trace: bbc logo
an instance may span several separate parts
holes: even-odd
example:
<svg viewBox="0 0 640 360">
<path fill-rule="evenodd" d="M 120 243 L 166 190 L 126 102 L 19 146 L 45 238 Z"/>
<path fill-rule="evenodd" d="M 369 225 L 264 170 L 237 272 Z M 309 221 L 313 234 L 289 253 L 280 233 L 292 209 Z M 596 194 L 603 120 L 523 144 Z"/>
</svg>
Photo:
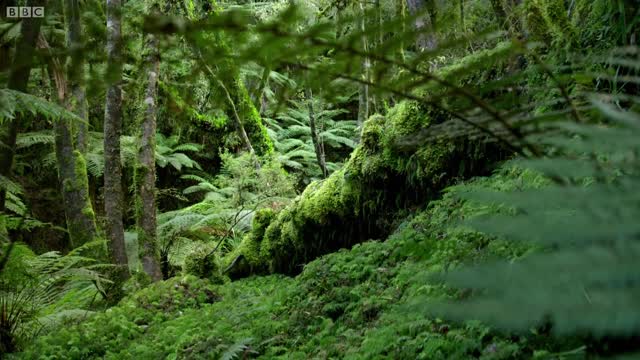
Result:
<svg viewBox="0 0 640 360">
<path fill-rule="evenodd" d="M 37 18 L 44 18 L 44 7 L 6 7 L 6 18 L 30 18 L 32 17 Z"/>
</svg>

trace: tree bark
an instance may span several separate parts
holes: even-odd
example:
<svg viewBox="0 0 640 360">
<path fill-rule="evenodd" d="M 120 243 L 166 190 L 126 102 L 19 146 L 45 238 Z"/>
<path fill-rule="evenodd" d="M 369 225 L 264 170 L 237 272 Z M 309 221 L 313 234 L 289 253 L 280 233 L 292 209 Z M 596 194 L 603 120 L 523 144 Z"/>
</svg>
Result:
<svg viewBox="0 0 640 360">
<path fill-rule="evenodd" d="M 90 201 L 88 187 L 88 178 L 84 156 L 78 151 L 74 149 L 72 125 L 68 119 L 60 119 L 54 124 L 55 142 L 55 148 L 59 180 L 62 196 L 68 233 L 73 249 L 98 238 L 98 234 L 94 212 Z M 51 52 L 45 38 L 41 35 L 38 42 L 38 47 L 48 52 L 48 70 L 51 81 L 54 86 L 55 97 L 60 105 L 66 105 L 71 111 L 74 99 L 69 94 L 69 85 L 65 77 L 64 70 L 60 62 Z M 73 66 L 73 59 L 68 69 L 70 73 L 78 69 Z"/>
<path fill-rule="evenodd" d="M 357 119 L 359 128 L 362 130 L 363 124 L 367 119 L 369 115 L 369 89 L 367 83 L 369 80 L 369 70 L 370 62 L 369 58 L 365 57 L 362 60 L 362 77 L 364 81 L 360 84 L 359 91 L 359 106 Z M 362 2 L 360 2 L 360 8 L 361 12 L 360 21 L 360 30 L 362 33 L 362 47 L 365 54 L 368 50 L 368 41 L 366 35 L 366 26 L 365 22 L 366 14 L 364 6 Z M 358 139 L 359 141 L 360 136 L 359 134 Z"/>
<path fill-rule="evenodd" d="M 313 98 L 311 90 L 307 88 L 305 91 L 305 97 L 307 98 L 309 115 L 309 122 L 312 141 L 315 150 L 316 158 L 322 174 L 323 178 L 325 178 L 329 175 L 326 163 L 324 147 L 323 143 L 319 137 L 316 126 L 316 122 L 314 109 L 313 104 Z"/>
<path fill-rule="evenodd" d="M 82 155 L 86 155 L 88 139 L 88 127 L 87 104 L 85 86 L 85 80 L 83 51 L 82 32 L 80 9 L 79 0 L 65 0 L 66 13 L 68 25 L 68 45 L 71 55 L 71 59 L 67 72 L 70 89 L 69 90 L 69 100 L 67 107 L 85 121 L 77 123 L 76 130 L 76 142 L 75 147 Z"/>
<path fill-rule="evenodd" d="M 405 48 L 404 38 L 406 33 L 406 7 L 405 0 L 396 0 L 396 16 L 401 19 L 400 32 L 400 45 L 399 56 L 401 61 L 404 62 L 406 61 Z"/>
<path fill-rule="evenodd" d="M 106 232 L 112 259 L 120 268 L 118 276 L 125 278 L 129 276 L 127 256 L 125 247 L 123 217 L 123 199 L 120 137 L 122 132 L 122 99 L 121 89 L 122 75 L 121 0 L 107 0 L 107 54 L 108 58 L 107 75 L 109 83 L 106 95 L 104 127 L 104 149 L 105 159 L 104 182 L 104 199 L 106 222 Z"/>
<path fill-rule="evenodd" d="M 138 164 L 136 170 L 137 206 L 138 241 L 143 271 L 154 281 L 162 280 L 162 273 L 160 265 L 159 252 L 157 246 L 157 231 L 155 187 L 156 178 L 155 165 L 155 146 L 157 107 L 157 86 L 160 63 L 157 38 L 149 33 L 147 41 L 148 56 L 146 61 L 147 65 L 147 87 L 144 101 L 146 108 L 142 128 L 141 141 L 138 153 Z"/>
<path fill-rule="evenodd" d="M 436 16 L 435 5 L 432 0 L 407 0 L 407 7 L 411 16 L 414 17 L 414 27 L 417 33 L 416 42 L 416 51 L 434 50 L 437 46 L 437 42 L 434 31 L 435 29 L 435 18 Z"/>
<path fill-rule="evenodd" d="M 36 43 L 42 22 L 42 18 L 24 18 L 22 23 L 20 35 L 18 39 L 7 87 L 10 89 L 25 92 L 26 90 L 32 66 Z M 15 114 L 14 118 L 6 121 L 0 130 L 0 176 L 10 177 L 15 150 L 16 140 L 21 119 L 21 115 Z M 6 191 L 0 188 L 0 213 L 5 210 Z M 27 3 L 28 6 L 44 6 L 45 0 L 32 0 Z"/>
</svg>

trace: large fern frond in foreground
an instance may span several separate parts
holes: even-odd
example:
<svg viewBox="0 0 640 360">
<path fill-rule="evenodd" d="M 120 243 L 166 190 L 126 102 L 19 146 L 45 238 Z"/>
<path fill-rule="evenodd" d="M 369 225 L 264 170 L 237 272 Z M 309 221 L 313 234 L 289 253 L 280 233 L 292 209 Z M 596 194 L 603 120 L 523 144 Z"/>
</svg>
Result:
<svg viewBox="0 0 640 360">
<path fill-rule="evenodd" d="M 509 192 L 468 191 L 461 196 L 473 202 L 505 204 L 509 210 L 501 214 L 475 218 L 468 223 L 481 231 L 510 239 L 530 242 L 542 250 L 515 262 L 498 262 L 461 269 L 440 276 L 453 287 L 477 290 L 477 294 L 459 304 L 450 304 L 439 307 L 447 316 L 459 319 L 477 318 L 506 329 L 524 331 L 533 326 L 550 324 L 556 334 L 580 334 L 601 337 L 605 336 L 628 337 L 640 334 L 640 310 L 637 305 L 640 298 L 640 269 L 637 264 L 640 256 L 640 183 L 640 115 L 620 107 L 596 97 L 591 102 L 605 120 L 600 125 L 565 123 L 555 126 L 556 134 L 537 140 L 555 149 L 555 156 L 519 161 L 519 165 L 537 170 L 555 181 L 544 188 Z"/>
</svg>

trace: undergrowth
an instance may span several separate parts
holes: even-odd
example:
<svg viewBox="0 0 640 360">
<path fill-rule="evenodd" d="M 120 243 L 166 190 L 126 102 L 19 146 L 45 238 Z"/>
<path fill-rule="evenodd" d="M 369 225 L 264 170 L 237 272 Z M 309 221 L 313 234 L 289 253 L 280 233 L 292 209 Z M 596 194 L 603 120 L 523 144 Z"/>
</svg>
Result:
<svg viewBox="0 0 640 360">
<path fill-rule="evenodd" d="M 414 301 L 451 299 L 469 296 L 463 291 L 450 289 L 428 280 L 434 273 L 494 257 L 515 259 L 535 250 L 529 246 L 518 245 L 479 233 L 459 225 L 458 221 L 473 216 L 510 209 L 483 206 L 459 199 L 457 194 L 470 188 L 513 189 L 544 186 L 547 181 L 538 174 L 513 168 L 506 168 L 489 178 L 480 178 L 460 186 L 449 188 L 442 199 L 434 202 L 401 225 L 387 241 L 370 241 L 317 259 L 306 265 L 302 273 L 294 278 L 277 275 L 254 277 L 219 285 L 190 276 L 174 278 L 151 286 L 127 297 L 117 306 L 88 320 L 43 337 L 21 354 L 24 358 L 187 359 L 247 358 L 314 359 L 342 358 L 351 359 L 399 358 L 434 359 L 516 359 L 563 350 L 563 342 L 547 343 L 535 335 L 514 337 L 501 334 L 478 322 L 470 321 L 456 325 L 414 310 Z"/>
</svg>

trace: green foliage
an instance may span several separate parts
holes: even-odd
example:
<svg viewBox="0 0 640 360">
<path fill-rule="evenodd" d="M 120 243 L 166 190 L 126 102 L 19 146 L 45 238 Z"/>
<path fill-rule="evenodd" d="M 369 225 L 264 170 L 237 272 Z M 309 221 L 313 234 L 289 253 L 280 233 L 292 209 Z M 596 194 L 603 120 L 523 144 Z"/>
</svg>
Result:
<svg viewBox="0 0 640 360">
<path fill-rule="evenodd" d="M 520 256 L 527 248 L 479 235 L 469 229 L 459 230 L 455 220 L 463 217 L 498 211 L 458 199 L 454 194 L 467 188 L 452 188 L 442 200 L 432 202 L 430 208 L 407 221 L 385 242 L 368 242 L 314 260 L 294 279 L 281 276 L 252 277 L 216 286 L 206 285 L 202 288 L 192 284 L 210 284 L 207 280 L 175 278 L 154 285 L 126 299 L 119 305 L 82 323 L 43 337 L 24 355 L 61 356 L 68 358 L 156 358 L 173 357 L 191 359 L 231 356 L 273 359 L 343 358 L 352 359 L 391 358 L 444 359 L 509 359 L 530 357 L 534 352 L 550 354 L 562 349 L 559 345 L 540 342 L 536 336 L 518 338 L 502 335 L 475 321 L 458 325 L 415 311 L 416 302 L 449 298 L 457 293 L 436 283 L 426 284 L 422 281 L 446 266 L 479 261 L 496 255 L 512 257 Z M 515 169 L 506 169 L 491 178 L 472 181 L 470 188 L 499 189 L 530 188 L 540 186 L 542 177 L 532 172 Z M 191 303 L 191 294 L 179 298 L 175 293 L 201 294 L 205 299 L 209 288 L 216 300 Z M 263 210 L 254 222 L 256 232 L 273 215 Z"/>
<path fill-rule="evenodd" d="M 68 289 L 44 310 L 17 311 L 18 338 L 28 338 L 35 318 L 58 326 L 58 333 L 47 332 L 23 355 L 27 358 L 351 358 L 497 359 L 560 358 L 596 353 L 589 338 L 549 338 L 549 327 L 561 334 L 586 334 L 596 337 L 637 335 L 637 273 L 632 262 L 637 256 L 637 117 L 628 111 L 637 91 L 637 48 L 629 47 L 605 64 L 600 57 L 614 44 L 633 45 L 638 35 L 638 5 L 626 0 L 425 1 L 417 16 L 408 16 L 405 1 L 223 2 L 188 0 L 163 2 L 160 16 L 150 13 L 151 1 L 128 1 L 124 6 L 123 125 L 128 134 L 145 107 L 142 95 L 145 62 L 141 34 L 155 34 L 160 41 L 158 128 L 157 151 L 158 185 L 174 184 L 179 172 L 194 171 L 181 179 L 196 182 L 158 218 L 160 245 L 167 274 L 192 274 L 151 285 L 139 272 L 124 286 L 131 296 L 109 310 L 96 314 L 78 313 L 97 292 L 85 283 Z M 0 186 L 8 191 L 7 214 L 0 215 L 0 225 L 23 237 L 29 227 L 27 203 L 40 205 L 34 194 L 58 188 L 54 178 L 41 169 L 54 169 L 53 136 L 44 122 L 21 122 L 15 178 L 0 178 Z M 104 11 L 94 0 L 83 2 L 83 21 L 89 25 L 80 52 L 87 57 L 88 84 L 90 126 L 100 127 L 105 80 L 111 77 L 103 63 Z M 33 113 L 37 119 L 65 118 L 70 114 L 34 96 L 0 90 L 0 123 L 20 113 Z M 321 144 L 325 145 L 331 176 L 320 181 L 309 129 L 309 105 L 314 105 Z M 53 3 L 42 32 L 62 59 L 71 49 L 63 49 L 64 25 Z M 91 132 L 86 162 L 93 182 L 104 173 L 103 135 Z M 18 253 L 26 262 L 8 266 L 7 283 L 18 284 L 29 276 L 27 263 L 39 259 L 20 246 Z M 594 103 L 604 117 L 594 117 L 582 93 L 585 89 L 630 94 Z M 488 174 L 496 163 L 515 154 L 527 159 L 483 179 L 453 187 L 472 176 Z M 355 130 L 356 99 L 366 88 L 371 117 Z M 49 98 L 53 82 L 35 69 L 28 88 Z M 467 308 L 452 307 L 446 320 L 432 316 L 433 303 L 463 299 Z M 137 139 L 124 135 L 122 161 L 130 170 L 137 152 Z M 0 24 L 3 55 L 10 52 L 17 27 Z M 265 276 L 224 283 L 222 273 L 235 278 L 268 272 L 301 273 L 297 278 Z M 597 121 L 601 127 L 547 125 L 569 113 L 576 122 Z M 477 317 L 495 321 L 501 328 L 521 330 L 516 333 L 498 332 L 476 321 L 449 322 Z M 258 155 L 238 154 L 250 147 L 239 139 L 240 122 Z M 437 40 L 437 48 L 419 49 L 416 40 L 425 35 Z M 299 101 L 297 83 L 321 96 Z M 296 198 L 292 176 L 309 186 Z M 127 237 L 128 254 L 137 254 L 135 238 Z M 428 35 L 414 28 L 429 17 Z M 460 291 L 438 283 L 440 272 Z M 138 271 L 137 255 L 129 266 Z M 396 227 L 410 213 L 413 218 Z"/>
<path fill-rule="evenodd" d="M 155 331 L 160 330 L 157 325 L 180 318 L 191 309 L 199 309 L 220 300 L 220 296 L 208 281 L 196 279 L 192 275 L 157 283 L 121 301 L 119 305 L 95 316 L 75 326 L 62 328 L 56 333 L 40 338 L 38 342 L 48 354 L 25 352 L 25 358 L 42 356 L 61 357 L 72 359 L 89 358 L 117 358 L 142 356 L 157 357 L 165 348 L 158 343 L 149 345 L 139 341 Z"/>
<path fill-rule="evenodd" d="M 183 167 L 186 168 L 190 168 L 201 169 L 199 164 L 190 158 L 186 153 L 197 153 L 203 149 L 201 145 L 193 143 L 184 143 L 180 141 L 180 137 L 175 135 L 168 137 L 163 136 L 159 132 L 156 136 L 156 146 L 155 159 L 157 166 L 163 168 L 170 164 L 176 171 L 181 171 Z"/>
<path fill-rule="evenodd" d="M 309 103 L 313 103 L 316 128 L 318 139 L 329 158 L 342 158 L 338 156 L 341 150 L 350 150 L 355 148 L 356 128 L 356 122 L 352 120 L 336 120 L 335 118 L 347 112 L 343 109 L 334 109 L 327 107 L 321 100 L 313 99 L 291 100 L 290 105 L 283 113 L 279 113 L 276 119 L 265 119 L 270 136 L 273 140 L 275 148 L 278 152 L 277 159 L 287 168 L 300 175 L 302 183 L 306 185 L 311 181 L 322 177 L 322 173 L 317 163 L 316 152 L 312 140 L 309 122 Z M 330 171 L 336 171 L 342 164 L 338 162 L 327 161 L 327 166 Z"/>
<path fill-rule="evenodd" d="M 635 260 L 638 256 L 637 231 L 638 206 L 634 190 L 638 183 L 638 150 L 637 141 L 640 119 L 636 113 L 619 109 L 611 104 L 594 99 L 595 105 L 610 123 L 605 126 L 566 123 L 558 124 L 559 134 L 541 140 L 557 149 L 553 157 L 520 161 L 521 166 L 533 168 L 554 179 L 553 183 L 539 189 L 528 189 L 510 192 L 470 192 L 463 197 L 486 203 L 503 203 L 512 208 L 512 212 L 473 221 L 471 225 L 485 232 L 498 234 L 507 238 L 535 244 L 544 250 L 515 263 L 498 262 L 461 270 L 444 276 L 448 283 L 458 287 L 487 290 L 481 296 L 470 299 L 463 305 L 450 308 L 448 314 L 457 317 L 473 316 L 506 328 L 521 331 L 548 323 L 556 334 L 577 334 L 623 337 L 638 333 L 640 318 L 632 301 L 638 293 Z"/>
<path fill-rule="evenodd" d="M 0 274 L 0 349 L 4 353 L 9 353 L 20 349 L 40 333 L 47 333 L 63 322 L 71 318 L 80 318 L 87 315 L 87 311 L 80 310 L 91 302 L 109 281 L 100 274 L 100 266 L 95 264 L 95 260 L 80 255 L 91 247 L 102 246 L 102 242 L 94 242 L 86 244 L 63 256 L 56 252 L 49 252 L 36 256 L 23 245 L 14 245 L 7 264 Z"/>
<path fill-rule="evenodd" d="M 155 157 L 157 167 L 164 168 L 170 165 L 176 171 L 181 171 L 185 168 L 200 169 L 200 165 L 186 154 L 191 153 L 197 153 L 203 148 L 198 144 L 180 141 L 180 137 L 176 135 L 166 137 L 159 133 L 156 136 L 156 148 Z M 33 146 L 47 146 L 47 152 L 43 154 L 42 165 L 51 169 L 55 168 L 55 157 L 54 146 L 55 140 L 53 132 L 47 130 L 19 134 L 16 145 L 19 150 L 32 151 Z M 104 140 L 102 132 L 90 132 L 87 155 L 85 154 L 87 171 L 92 176 L 96 178 L 102 177 L 104 170 L 104 155 L 103 144 Z M 121 156 L 123 166 L 130 169 L 134 166 L 137 155 L 137 140 L 132 136 L 121 136 Z"/>
<path fill-rule="evenodd" d="M 245 154 L 235 157 L 230 154 L 222 154 L 223 163 L 219 174 L 214 178 L 195 175 L 182 175 L 183 179 L 199 182 L 185 189 L 184 193 L 188 195 L 204 193 L 204 199 L 200 202 L 179 210 L 160 214 L 158 218 L 158 231 L 162 253 L 166 255 L 172 265 L 182 267 L 185 263 L 185 257 L 194 252 L 202 252 L 201 248 L 209 248 L 205 252 L 211 252 L 219 243 L 225 246 L 218 246 L 218 250 L 210 254 L 213 263 L 221 253 L 233 252 L 245 233 L 251 230 L 251 223 L 256 214 L 260 214 L 268 209 L 278 209 L 284 206 L 294 194 L 293 184 L 290 177 L 276 160 L 267 158 L 257 170 L 251 155 Z M 203 275 L 211 271 L 198 271 L 193 274 Z"/>
<path fill-rule="evenodd" d="M 187 274 L 193 275 L 199 278 L 209 279 L 213 283 L 223 283 L 224 279 L 222 278 L 220 269 L 214 252 L 211 246 L 199 246 L 187 255 L 184 261 L 183 271 Z"/>
<path fill-rule="evenodd" d="M 298 273 L 301 265 L 319 255 L 366 240 L 374 234 L 383 236 L 391 231 L 394 214 L 401 208 L 419 204 L 434 198 L 438 191 L 460 179 L 485 171 L 485 166 L 501 155 L 499 150 L 481 140 L 430 141 L 411 148 L 397 146 L 407 136 L 428 128 L 431 122 L 441 122 L 438 118 L 432 119 L 429 113 L 424 113 L 416 102 L 402 101 L 391 110 L 387 119 L 376 116 L 368 120 L 363 127 L 364 141 L 352 154 L 345 166 L 325 180 L 313 183 L 307 187 L 300 197 L 281 212 L 268 228 L 260 247 L 261 256 L 269 261 L 269 270 L 275 272 Z M 393 193 L 386 189 L 397 189 Z"/>
<path fill-rule="evenodd" d="M 77 121 L 84 121 L 73 113 L 56 104 L 42 99 L 36 96 L 4 88 L 0 88 L 0 124 L 4 124 L 7 120 L 14 119 L 16 114 L 24 115 L 29 114 L 33 116 L 41 116 L 50 120 L 57 120 L 61 119 Z"/>
</svg>

